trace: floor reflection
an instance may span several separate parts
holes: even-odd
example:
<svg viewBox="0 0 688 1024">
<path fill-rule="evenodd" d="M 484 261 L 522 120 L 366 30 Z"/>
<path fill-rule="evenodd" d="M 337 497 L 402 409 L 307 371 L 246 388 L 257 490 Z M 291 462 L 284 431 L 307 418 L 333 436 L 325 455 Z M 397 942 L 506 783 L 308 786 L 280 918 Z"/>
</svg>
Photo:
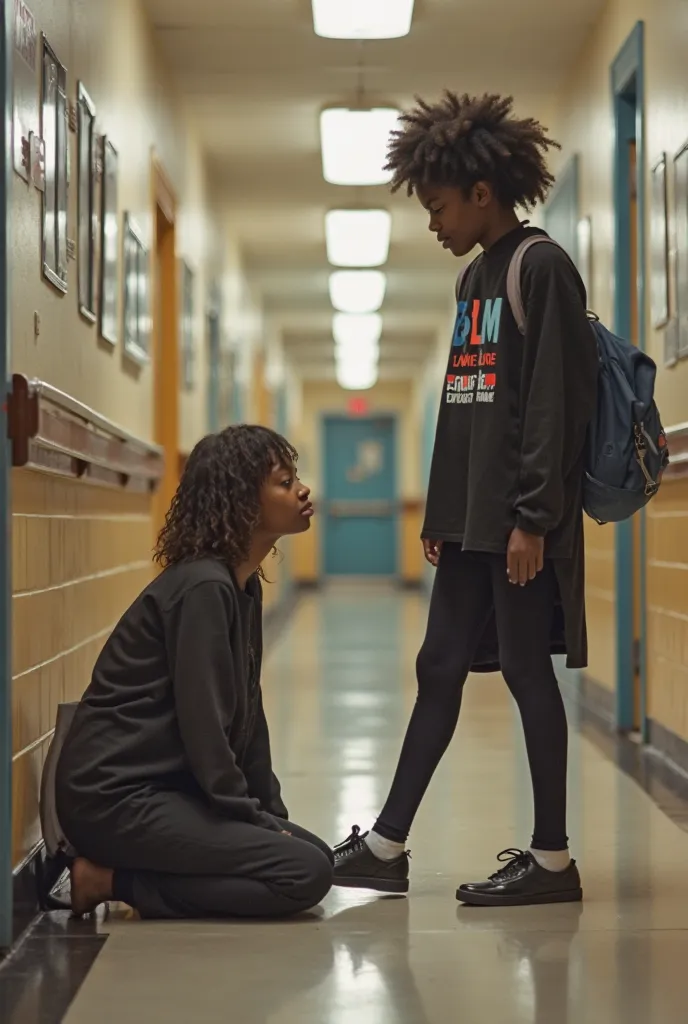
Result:
<svg viewBox="0 0 688 1024">
<path fill-rule="evenodd" d="M 483 676 L 469 681 L 459 731 L 427 794 L 409 842 L 413 853 L 410 899 L 386 898 L 351 890 L 333 890 L 320 918 L 294 923 L 148 925 L 116 919 L 101 925 L 111 934 L 72 1009 L 66 1024 L 120 1024 L 124 1017 L 138 1024 L 237 1021 L 243 1024 L 607 1024 L 686 1024 L 685 978 L 688 949 L 688 837 L 648 799 L 644 792 L 572 728 L 570 834 L 583 874 L 586 904 L 496 910 L 459 907 L 454 899 L 457 883 L 492 872 L 498 850 L 529 843 L 532 805 L 519 722 L 501 679 Z M 293 818 L 334 842 L 344 839 L 354 823 L 369 828 L 389 786 L 415 693 L 414 659 L 424 633 L 426 609 L 422 596 L 376 587 L 356 590 L 345 586 L 315 594 L 300 604 L 292 624 L 269 654 L 265 675 L 266 708 L 272 725 L 274 759 Z"/>
</svg>

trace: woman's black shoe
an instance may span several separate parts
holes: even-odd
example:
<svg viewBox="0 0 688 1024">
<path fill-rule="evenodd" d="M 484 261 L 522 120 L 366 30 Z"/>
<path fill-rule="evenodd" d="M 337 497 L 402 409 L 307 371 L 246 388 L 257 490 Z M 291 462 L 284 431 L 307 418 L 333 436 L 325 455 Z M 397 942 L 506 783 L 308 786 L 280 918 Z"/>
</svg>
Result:
<svg viewBox="0 0 688 1024">
<path fill-rule="evenodd" d="M 345 841 L 334 848 L 334 882 L 336 886 L 370 889 L 386 893 L 407 893 L 409 888 L 409 854 L 405 852 L 393 861 L 384 861 L 374 856 L 365 842 L 368 833 L 361 834 L 359 826 L 354 825 L 351 834 Z"/>
<path fill-rule="evenodd" d="M 460 886 L 456 894 L 456 899 L 465 904 L 479 906 L 519 906 L 582 901 L 583 896 L 579 872 L 573 859 L 566 870 L 559 872 L 548 871 L 541 867 L 531 853 L 518 850 L 504 850 L 498 857 L 499 862 L 506 862 L 505 866 L 483 883 L 468 883 Z"/>
</svg>

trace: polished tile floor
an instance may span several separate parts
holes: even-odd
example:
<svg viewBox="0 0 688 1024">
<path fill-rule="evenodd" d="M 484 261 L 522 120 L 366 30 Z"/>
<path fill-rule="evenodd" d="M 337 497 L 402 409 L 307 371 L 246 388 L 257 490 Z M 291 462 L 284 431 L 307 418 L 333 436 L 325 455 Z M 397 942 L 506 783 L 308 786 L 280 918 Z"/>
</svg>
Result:
<svg viewBox="0 0 688 1024">
<path fill-rule="evenodd" d="M 584 905 L 496 911 L 462 908 L 454 900 L 456 884 L 491 872 L 495 854 L 505 847 L 528 844 L 530 824 L 530 798 L 524 752 L 514 711 L 499 678 L 480 678 L 470 683 L 459 732 L 431 787 L 411 837 L 412 889 L 409 899 L 387 898 L 349 890 L 334 890 L 321 910 L 308 918 L 286 923 L 142 923 L 114 913 L 100 928 L 109 936 L 66 1017 L 67 1024 L 155 1024 L 208 1024 L 230 1020 L 243 1024 L 514 1024 L 682 1024 L 688 1019 L 688 834 L 666 817 L 634 782 L 577 732 L 572 736 L 570 829 L 588 897 Z M 292 817 L 334 842 L 346 837 L 353 822 L 368 827 L 384 797 L 414 697 L 414 661 L 424 628 L 425 603 L 421 596 L 361 585 L 338 587 L 301 601 L 293 619 L 270 651 L 264 681 L 276 762 Z"/>
</svg>

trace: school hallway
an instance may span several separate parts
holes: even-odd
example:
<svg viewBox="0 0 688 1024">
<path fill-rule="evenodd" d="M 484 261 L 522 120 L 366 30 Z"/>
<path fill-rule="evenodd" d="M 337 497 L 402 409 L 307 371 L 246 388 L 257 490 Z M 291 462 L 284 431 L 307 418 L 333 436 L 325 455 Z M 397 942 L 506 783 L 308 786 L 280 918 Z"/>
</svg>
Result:
<svg viewBox="0 0 688 1024">
<path fill-rule="evenodd" d="M 0 1024 L 215 1024 L 686 1024 L 688 948 L 688 178 L 687 7 L 681 0 L 581 0 L 576 4 L 490 0 L 0 0 L 0 83 L 6 159 L 0 181 L 0 469 Z M 289 922 L 141 920 L 121 905 L 79 922 L 69 919 L 69 863 L 57 843 L 49 755 L 59 750 L 60 725 L 86 692 L 104 646 L 160 569 L 151 558 L 182 480 L 201 511 L 186 518 L 195 528 L 221 529 L 193 469 L 199 442 L 240 455 L 239 437 L 282 437 L 298 456 L 288 492 L 300 501 L 298 519 L 279 520 L 279 556 L 263 563 L 264 689 L 274 763 L 292 819 L 334 845 L 371 827 L 387 796 L 416 693 L 415 660 L 423 639 L 433 572 L 423 556 L 422 532 L 500 557 L 521 506 L 527 451 L 536 451 L 545 491 L 558 481 L 559 425 L 583 414 L 593 391 L 584 385 L 584 292 L 588 314 L 651 358 L 664 433 L 632 430 L 641 497 L 650 497 L 666 440 L 671 459 L 649 504 L 623 522 L 584 525 L 588 659 L 580 672 L 557 666 L 570 725 L 568 834 L 582 875 L 585 903 L 506 909 L 467 909 L 455 901 L 456 887 L 498 871 L 497 854 L 531 843 L 531 787 L 519 716 L 501 676 L 470 679 L 457 734 L 431 784 L 411 833 L 411 888 L 407 899 L 334 888 L 318 911 Z M 567 280 L 581 334 L 538 390 L 549 412 L 525 389 L 534 351 L 550 360 L 573 339 L 570 315 L 555 313 L 533 348 L 532 255 L 519 272 L 519 220 L 558 243 L 534 250 Z M 193 701 L 168 730 L 182 771 L 203 787 L 191 752 L 200 748 L 212 776 L 234 766 L 194 722 L 197 692 L 216 677 L 194 655 L 214 650 L 194 632 L 182 647 L 192 666 Z M 213 553 L 258 530 L 270 477 L 250 483 L 262 462 L 247 449 L 218 492 L 230 511 Z M 541 660 L 560 732 L 540 727 L 541 750 L 560 764 L 561 711 L 543 650 Z M 524 657 L 540 649 L 530 625 L 546 621 L 525 602 L 512 631 Z M 488 257 L 456 285 L 475 257 L 502 244 L 499 279 L 472 292 Z M 240 683 L 254 688 L 257 618 L 253 605 Z M 570 587 L 559 586 L 581 625 L 582 557 Z M 543 529 L 549 543 L 564 521 L 555 512 L 522 542 L 532 554 Z M 118 869 L 114 846 L 127 830 L 118 816 L 101 849 Z M 527 720 L 553 721 L 526 686 Z M 562 788 L 556 766 L 540 771 L 538 790 Z M 403 154 L 399 146 L 415 117 L 423 141 Z M 598 454 L 616 450 L 605 423 L 596 440 Z M 424 184 L 450 192 L 449 207 L 424 195 Z M 469 520 L 492 535 L 474 546 L 466 532 Z M 525 442 L 526 421 L 547 433 L 534 447 Z M 433 521 L 434 494 L 444 493 L 444 524 Z M 531 526 L 549 503 L 534 489 Z M 482 227 L 463 215 L 464 201 L 475 204 Z M 140 700 L 159 740 L 157 712 Z M 460 616 L 450 595 L 448 633 Z M 441 735 L 442 709 L 425 735 Z M 92 814 L 64 805 L 89 827 Z M 432 114 L 411 114 L 417 96 Z M 108 788 L 97 776 L 95 807 Z M 480 608 L 470 585 L 468 614 Z M 257 780 L 263 806 L 274 799 Z"/>
<path fill-rule="evenodd" d="M 298 920 L 274 923 L 140 922 L 115 911 L 95 928 L 86 922 L 68 926 L 71 938 L 34 939 L 34 949 L 71 968 L 53 973 L 50 981 L 0 1013 L 3 1024 L 43 1021 L 40 999 L 60 1004 L 67 989 L 81 981 L 79 958 L 67 945 L 79 945 L 84 963 L 99 951 L 65 1019 L 68 1024 L 117 1024 L 121 1021 L 209 1024 L 229 1018 L 247 1024 L 429 1024 L 458 1020 L 465 1024 L 678 1024 L 685 1021 L 685 964 L 688 951 L 688 833 L 679 826 L 683 806 L 663 794 L 670 818 L 600 746 L 600 734 L 571 708 L 570 831 L 583 876 L 585 904 L 494 910 L 461 907 L 454 899 L 457 883 L 486 875 L 500 849 L 529 844 L 531 797 L 518 720 L 501 678 L 471 679 L 458 733 L 431 786 L 411 836 L 411 891 L 408 899 L 335 888 L 321 910 Z M 338 583 L 303 597 L 270 644 L 264 683 L 276 765 L 293 819 L 333 841 L 346 838 L 354 822 L 368 828 L 385 797 L 415 693 L 414 660 L 423 632 L 427 598 L 382 584 Z"/>
</svg>

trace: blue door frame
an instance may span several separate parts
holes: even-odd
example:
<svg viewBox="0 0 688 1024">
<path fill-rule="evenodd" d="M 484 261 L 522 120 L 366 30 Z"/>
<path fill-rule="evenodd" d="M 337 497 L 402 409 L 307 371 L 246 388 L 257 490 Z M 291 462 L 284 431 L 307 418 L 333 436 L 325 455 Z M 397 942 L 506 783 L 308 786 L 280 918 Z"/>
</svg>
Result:
<svg viewBox="0 0 688 1024">
<path fill-rule="evenodd" d="M 639 348 L 645 349 L 645 213 L 644 22 L 638 21 L 611 66 L 611 84 L 615 127 L 614 172 L 615 245 L 614 258 L 615 290 L 614 320 L 616 333 L 630 338 L 632 302 L 636 301 Z M 616 598 L 617 632 L 616 724 L 619 730 L 626 731 L 634 727 L 634 584 L 640 589 L 640 720 L 644 740 L 646 735 L 646 624 L 645 579 L 646 522 L 643 511 L 640 526 L 640 572 L 638 581 L 633 580 L 633 524 L 629 521 L 616 527 Z M 628 144 L 633 138 L 636 144 L 637 238 L 637 278 L 635 296 L 632 292 L 630 278 L 630 242 L 629 203 L 630 187 L 628 157 Z"/>
<path fill-rule="evenodd" d="M 11 835 L 12 811 L 11 652 L 11 512 L 10 475 L 11 459 L 7 426 L 7 401 L 10 388 L 9 319 L 10 297 L 9 230 L 8 197 L 10 193 L 12 169 L 11 136 L 12 114 L 12 52 L 14 4 L 9 0 L 1 0 L 3 17 L 0 38 L 0 66 L 2 70 L 2 93 L 4 116 L 1 128 L 4 172 L 0 177 L 0 386 L 0 494 L 0 953 L 11 945 L 13 928 Z"/>
</svg>

